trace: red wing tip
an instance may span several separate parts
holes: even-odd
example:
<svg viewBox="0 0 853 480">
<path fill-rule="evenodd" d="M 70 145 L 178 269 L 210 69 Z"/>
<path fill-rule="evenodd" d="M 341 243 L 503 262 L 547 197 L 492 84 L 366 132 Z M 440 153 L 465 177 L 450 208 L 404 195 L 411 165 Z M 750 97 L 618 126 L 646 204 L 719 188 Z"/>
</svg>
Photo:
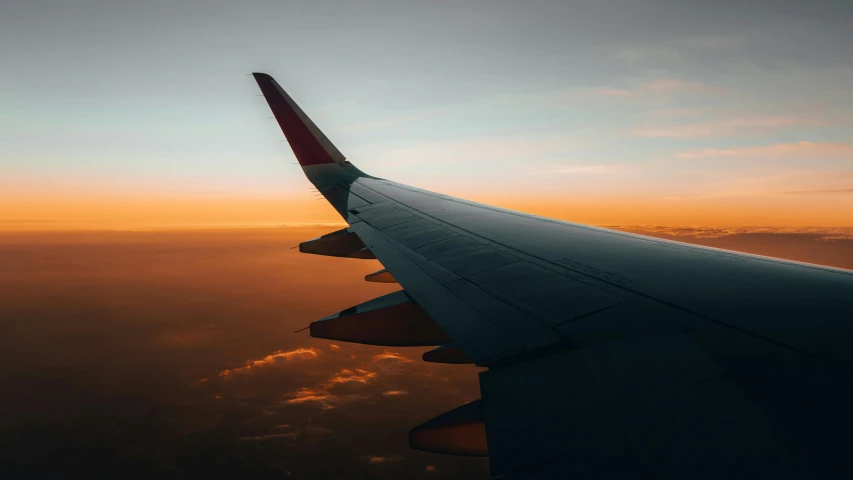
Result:
<svg viewBox="0 0 853 480">
<path fill-rule="evenodd" d="M 269 74 L 258 72 L 253 72 L 252 75 L 257 79 L 262 79 L 272 81 L 273 79 Z"/>
</svg>

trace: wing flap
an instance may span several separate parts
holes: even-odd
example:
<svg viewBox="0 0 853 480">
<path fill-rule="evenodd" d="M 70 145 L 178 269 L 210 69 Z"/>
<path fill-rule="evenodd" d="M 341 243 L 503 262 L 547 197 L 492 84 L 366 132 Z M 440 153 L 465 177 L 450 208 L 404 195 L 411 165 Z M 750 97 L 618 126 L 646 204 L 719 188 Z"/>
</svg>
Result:
<svg viewBox="0 0 853 480">
<path fill-rule="evenodd" d="M 522 346 L 497 328 L 431 277 L 408 257 L 399 251 L 376 230 L 362 221 L 350 227 L 369 247 L 374 252 L 381 252 L 383 264 L 405 289 L 408 294 L 426 311 L 475 363 L 483 363 L 492 359 L 508 355 L 521 349 Z"/>
</svg>

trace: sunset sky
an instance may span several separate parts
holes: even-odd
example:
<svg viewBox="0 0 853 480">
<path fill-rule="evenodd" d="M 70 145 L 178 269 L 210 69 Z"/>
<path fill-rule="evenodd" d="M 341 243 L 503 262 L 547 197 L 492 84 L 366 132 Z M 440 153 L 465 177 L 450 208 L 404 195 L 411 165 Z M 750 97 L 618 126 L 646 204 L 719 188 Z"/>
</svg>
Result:
<svg viewBox="0 0 853 480">
<path fill-rule="evenodd" d="M 188 0 L 153 1 L 35 0 L 0 6 L 0 228 L 7 230 L 188 227 L 335 223 L 341 220 L 327 204 L 315 200 L 249 72 L 262 71 L 274 75 L 349 159 L 370 174 L 461 197 L 584 223 L 761 226 L 853 226 L 853 29 L 853 6 L 841 1 L 681 2 L 662 1 L 536 2 L 293 1 L 251 0 L 243 2 Z"/>
<path fill-rule="evenodd" d="M 368 174 L 460 197 L 556 218 L 726 249 L 853 269 L 853 1 L 500 0 L 285 0 L 27 0 L 0 4 L 0 386 L 0 478 L 57 478 L 76 474 L 92 478 L 489 478 L 487 460 L 414 452 L 406 440 L 410 428 L 480 396 L 477 366 L 422 363 L 423 348 L 387 348 L 326 341 L 295 332 L 318 319 L 401 288 L 362 280 L 383 266 L 377 261 L 303 255 L 293 246 L 344 225 L 330 205 L 315 197 L 250 73 L 271 73 L 348 158 Z"/>
</svg>

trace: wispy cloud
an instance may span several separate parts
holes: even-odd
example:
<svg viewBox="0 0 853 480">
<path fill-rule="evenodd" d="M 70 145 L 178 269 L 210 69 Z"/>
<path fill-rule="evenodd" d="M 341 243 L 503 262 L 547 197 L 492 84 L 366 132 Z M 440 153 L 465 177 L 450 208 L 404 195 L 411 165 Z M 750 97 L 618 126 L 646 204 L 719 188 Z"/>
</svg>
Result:
<svg viewBox="0 0 853 480">
<path fill-rule="evenodd" d="M 382 152 L 377 162 L 391 165 L 432 164 L 447 162 L 464 162 L 489 161 L 524 158 L 528 161 L 537 157 L 542 157 L 565 151 L 577 141 L 570 136 L 563 134 L 553 135 L 534 135 L 522 137 L 498 138 L 482 138 L 458 141 L 421 143 L 398 148 L 391 148 Z"/>
<path fill-rule="evenodd" d="M 616 47 L 611 52 L 614 57 L 626 63 L 646 65 L 650 62 L 663 62 L 668 63 L 694 57 L 698 54 L 709 52 L 719 52 L 736 49 L 743 44 L 744 38 L 740 36 L 728 34 L 726 35 L 697 35 L 685 36 L 675 41 L 667 43 L 666 46 L 656 45 L 645 45 L 633 43 Z"/>
<path fill-rule="evenodd" d="M 787 234 L 812 235 L 817 240 L 823 241 L 846 240 L 853 240 L 853 227 L 769 227 L 755 226 L 749 227 L 705 226 L 698 227 L 661 225 L 610 225 L 605 228 L 629 231 L 638 231 L 662 234 L 679 237 L 690 237 L 700 239 L 720 238 L 728 236 L 750 234 L 775 234 L 780 235 Z"/>
<path fill-rule="evenodd" d="M 726 91 L 722 89 L 694 82 L 690 82 L 669 78 L 656 80 L 647 84 L 643 88 L 644 91 L 661 94 L 686 92 L 703 93 L 722 93 Z"/>
<path fill-rule="evenodd" d="M 744 116 L 698 123 L 642 126 L 629 130 L 628 135 L 636 137 L 659 138 L 680 138 L 684 139 L 727 136 L 759 133 L 782 128 L 797 126 L 816 126 L 824 124 L 820 120 L 787 116 Z"/>
<path fill-rule="evenodd" d="M 398 353 L 386 351 L 384 353 L 375 355 L 373 357 L 373 361 L 375 362 L 392 361 L 409 363 L 414 361 L 409 358 Z"/>
<path fill-rule="evenodd" d="M 308 360 L 316 358 L 323 351 L 313 348 L 300 348 L 285 352 L 279 351 L 275 353 L 256 360 L 248 360 L 244 366 L 221 371 L 218 375 L 221 377 L 229 377 L 235 374 L 244 373 L 254 369 L 278 365 L 293 361 Z"/>
<path fill-rule="evenodd" d="M 299 389 L 285 402 L 290 404 L 311 403 L 316 403 L 328 408 L 333 408 L 330 401 L 331 397 L 325 390 L 305 387 Z"/>
<path fill-rule="evenodd" d="M 339 129 L 340 131 L 358 133 L 365 133 L 383 130 L 397 125 L 413 123 L 423 120 L 426 117 L 417 115 L 405 115 L 393 117 L 345 125 Z"/>
<path fill-rule="evenodd" d="M 260 442 L 274 440 L 288 440 L 292 442 L 297 439 L 297 434 L 294 432 L 290 432 L 286 433 L 270 434 L 265 435 L 255 436 L 240 437 L 237 441 L 252 442 Z"/>
<path fill-rule="evenodd" d="M 360 383 L 364 384 L 374 380 L 377 376 L 376 372 L 372 372 L 364 369 L 359 368 L 354 371 L 347 369 L 342 370 L 330 378 L 326 384 L 331 385 L 349 383 Z"/>
<path fill-rule="evenodd" d="M 374 465 L 399 462 L 404 460 L 404 457 L 398 455 L 386 456 L 372 455 L 364 457 L 368 464 Z"/>
<path fill-rule="evenodd" d="M 555 174 L 562 175 L 595 175 L 621 173 L 630 168 L 629 165 L 598 164 L 600 165 L 588 165 L 574 166 L 558 167 L 530 172 L 527 175 L 551 175 Z"/>
<path fill-rule="evenodd" d="M 827 194 L 853 194 L 853 188 L 838 188 L 834 189 L 823 189 L 801 190 L 783 191 L 778 193 L 792 195 L 804 195 Z"/>
<path fill-rule="evenodd" d="M 371 395 L 360 393 L 352 393 L 351 387 L 360 387 L 374 382 L 378 377 L 378 373 L 362 368 L 344 369 L 333 374 L 326 380 L 315 385 L 298 389 L 285 397 L 284 403 L 292 405 L 297 404 L 312 404 L 318 406 L 324 410 L 330 410 L 342 404 L 367 399 Z"/>
<path fill-rule="evenodd" d="M 409 393 L 407 391 L 399 390 L 390 390 L 383 392 L 382 395 L 387 396 L 394 396 L 405 395 Z"/>
<path fill-rule="evenodd" d="M 698 83 L 669 78 L 665 78 L 655 80 L 632 89 L 605 87 L 592 90 L 589 93 L 596 95 L 629 99 L 652 96 L 698 93 L 714 94 L 725 93 L 723 89 Z"/>
<path fill-rule="evenodd" d="M 841 143 L 817 142 L 802 141 L 794 143 L 784 143 L 760 146 L 726 149 L 711 148 L 681 152 L 675 155 L 679 158 L 692 159 L 714 157 L 770 157 L 789 156 L 814 158 L 819 157 L 850 157 L 853 161 L 853 144 Z"/>
<path fill-rule="evenodd" d="M 274 427 L 277 429 L 293 430 L 285 433 L 275 433 L 253 436 L 246 436 L 238 438 L 238 441 L 245 442 L 260 442 L 286 440 L 291 443 L 296 442 L 299 438 L 304 436 L 313 437 L 325 436 L 334 433 L 334 430 L 323 426 L 311 424 L 309 418 L 309 423 L 303 427 L 294 429 L 291 425 L 281 425 Z"/>
</svg>

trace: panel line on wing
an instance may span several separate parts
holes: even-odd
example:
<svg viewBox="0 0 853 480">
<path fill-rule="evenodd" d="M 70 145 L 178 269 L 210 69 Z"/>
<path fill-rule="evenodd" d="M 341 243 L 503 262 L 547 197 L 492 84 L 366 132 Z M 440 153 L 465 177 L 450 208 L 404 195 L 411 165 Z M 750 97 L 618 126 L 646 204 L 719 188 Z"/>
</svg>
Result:
<svg viewBox="0 0 853 480">
<path fill-rule="evenodd" d="M 791 344 L 780 341 L 760 332 L 755 332 L 740 326 L 720 320 L 638 290 L 620 283 L 599 277 L 585 271 L 562 265 L 557 265 L 546 259 L 531 253 L 519 252 L 515 249 L 496 241 L 486 241 L 492 244 L 501 246 L 545 268 L 566 275 L 568 271 L 573 273 L 570 277 L 602 289 L 601 284 L 614 288 L 623 295 L 634 295 L 666 306 L 715 324 L 773 344 L 788 350 L 843 369 L 849 372 L 853 371 L 853 368 L 838 360 L 820 355 Z M 631 235 L 617 235 L 621 232 L 616 232 L 579 225 L 562 223 L 550 220 L 552 224 L 577 228 L 631 238 L 635 238 L 648 241 L 657 239 L 647 239 L 641 236 Z M 429 214 L 416 209 L 408 205 L 402 204 L 441 224 L 464 232 L 474 238 L 483 238 L 476 234 L 456 225 L 451 225 Z M 784 264 L 784 262 L 772 259 L 765 259 L 759 256 L 747 255 L 751 258 L 768 261 L 770 263 Z M 827 268 L 827 272 L 851 274 L 848 272 L 840 272 Z M 500 212 L 518 216 L 525 218 L 516 212 Z M 479 205 L 469 205 L 473 208 L 484 208 Z M 400 203 L 398 200 L 388 197 L 395 203 Z M 440 200 L 454 200 L 441 198 Z M 814 270 L 823 270 L 818 267 Z M 581 276 L 584 280 L 576 277 Z"/>
</svg>

